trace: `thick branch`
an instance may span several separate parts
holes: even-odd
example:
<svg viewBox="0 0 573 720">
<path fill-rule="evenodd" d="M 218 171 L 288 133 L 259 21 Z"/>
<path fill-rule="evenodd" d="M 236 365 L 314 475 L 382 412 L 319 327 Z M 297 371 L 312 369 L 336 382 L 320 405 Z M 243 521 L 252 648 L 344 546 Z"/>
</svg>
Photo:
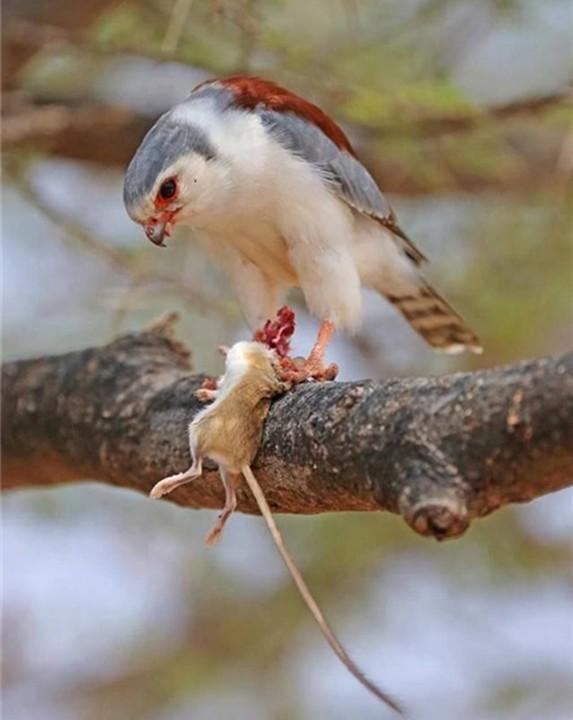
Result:
<svg viewBox="0 0 573 720">
<path fill-rule="evenodd" d="M 401 514 L 417 532 L 441 538 L 460 535 L 472 520 L 510 502 L 522 502 L 569 485 L 573 477 L 573 353 L 556 358 L 546 358 L 503 368 L 441 377 L 303 385 L 275 402 L 266 424 L 264 442 L 254 467 L 274 511 L 297 513 L 354 510 L 386 510 Z M 3 367 L 3 466 L 5 487 L 24 487 L 93 479 L 146 492 L 163 476 L 188 466 L 186 426 L 199 407 L 193 393 L 204 378 L 190 373 L 187 350 L 171 339 L 165 325 L 142 333 L 121 337 L 107 346 L 51 357 L 8 363 Z M 172 495 L 174 501 L 193 508 L 214 508 L 222 505 L 222 490 L 212 471 Z M 245 488 L 241 488 L 239 509 L 255 513 L 255 504 Z"/>
</svg>

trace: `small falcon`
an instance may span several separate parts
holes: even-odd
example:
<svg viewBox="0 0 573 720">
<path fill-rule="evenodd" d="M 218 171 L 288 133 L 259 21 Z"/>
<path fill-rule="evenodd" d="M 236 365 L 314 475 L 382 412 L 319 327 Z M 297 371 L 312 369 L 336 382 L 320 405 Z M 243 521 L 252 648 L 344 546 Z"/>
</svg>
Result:
<svg viewBox="0 0 573 720">
<path fill-rule="evenodd" d="M 248 323 L 254 331 L 274 316 L 288 288 L 300 287 L 310 312 L 321 321 L 319 336 L 307 362 L 308 376 L 320 376 L 325 348 L 335 328 L 353 330 L 360 324 L 362 312 L 361 287 L 372 288 L 388 299 L 431 347 L 448 352 L 481 351 L 479 339 L 444 299 L 426 282 L 420 270 L 425 258 L 399 226 L 395 215 L 370 173 L 362 166 L 343 130 L 318 107 L 274 83 L 256 77 L 238 76 L 203 82 L 182 102 L 161 116 L 142 141 L 126 172 L 123 200 L 132 219 L 143 226 L 148 239 L 161 246 L 175 224 L 191 226 L 204 250 L 227 274 Z"/>
</svg>

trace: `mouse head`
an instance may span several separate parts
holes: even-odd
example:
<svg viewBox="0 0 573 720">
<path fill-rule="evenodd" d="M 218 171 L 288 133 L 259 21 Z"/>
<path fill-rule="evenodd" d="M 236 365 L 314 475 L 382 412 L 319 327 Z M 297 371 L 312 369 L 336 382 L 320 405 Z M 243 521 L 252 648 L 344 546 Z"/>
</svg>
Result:
<svg viewBox="0 0 573 720">
<path fill-rule="evenodd" d="M 236 343 L 229 349 L 226 359 L 226 373 L 229 372 L 233 374 L 242 374 L 251 370 L 258 370 L 275 372 L 277 359 L 276 352 L 259 342 L 251 341 L 241 341 Z"/>
</svg>

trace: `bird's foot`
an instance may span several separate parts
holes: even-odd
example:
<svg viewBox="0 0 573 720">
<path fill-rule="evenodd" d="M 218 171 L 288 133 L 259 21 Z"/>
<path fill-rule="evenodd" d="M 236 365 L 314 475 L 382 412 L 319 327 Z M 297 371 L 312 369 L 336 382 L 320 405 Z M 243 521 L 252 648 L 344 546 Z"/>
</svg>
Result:
<svg viewBox="0 0 573 720">
<path fill-rule="evenodd" d="M 338 365 L 334 363 L 328 364 L 324 363 L 321 359 L 314 358 L 311 356 L 308 358 L 295 357 L 297 358 L 285 357 L 280 358 L 279 364 L 281 381 L 291 384 L 296 384 L 304 382 L 308 380 L 314 380 L 319 382 L 336 380 L 339 370 Z"/>
<path fill-rule="evenodd" d="M 322 321 L 317 340 L 312 350 L 307 359 L 301 358 L 280 357 L 280 362 L 283 372 L 283 381 L 293 383 L 299 383 L 311 379 L 318 381 L 334 380 L 338 373 L 339 369 L 336 364 L 326 364 L 324 361 L 325 352 L 330 339 L 334 331 L 334 325 L 329 321 Z"/>
<path fill-rule="evenodd" d="M 296 384 L 309 380 L 324 381 L 336 379 L 339 369 L 336 364 L 325 364 L 324 357 L 326 347 L 334 331 L 334 325 L 329 321 L 322 321 L 317 340 L 308 358 L 290 357 L 290 342 L 295 329 L 295 312 L 285 306 L 278 310 L 274 321 L 268 320 L 262 329 L 255 332 L 254 340 L 262 343 L 268 347 L 275 350 L 278 357 L 279 372 L 282 381 L 288 384 Z"/>
</svg>

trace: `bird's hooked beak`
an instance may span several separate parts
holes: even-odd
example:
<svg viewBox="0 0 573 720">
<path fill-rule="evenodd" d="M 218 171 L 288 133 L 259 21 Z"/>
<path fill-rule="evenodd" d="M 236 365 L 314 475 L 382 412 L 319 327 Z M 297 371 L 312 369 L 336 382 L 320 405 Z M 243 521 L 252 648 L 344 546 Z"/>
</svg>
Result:
<svg viewBox="0 0 573 720">
<path fill-rule="evenodd" d="M 156 245 L 162 247 L 166 247 L 164 240 L 165 236 L 170 237 L 172 228 L 169 221 L 158 222 L 156 221 L 149 221 L 144 227 L 147 238 Z"/>
</svg>

